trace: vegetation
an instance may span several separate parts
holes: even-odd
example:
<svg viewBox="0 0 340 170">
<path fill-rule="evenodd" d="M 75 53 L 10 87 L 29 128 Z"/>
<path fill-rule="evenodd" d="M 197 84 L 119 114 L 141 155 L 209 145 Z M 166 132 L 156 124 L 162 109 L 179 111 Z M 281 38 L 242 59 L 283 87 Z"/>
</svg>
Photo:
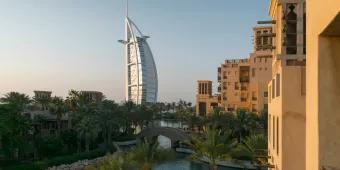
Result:
<svg viewBox="0 0 340 170">
<path fill-rule="evenodd" d="M 179 121 L 187 125 L 189 130 L 194 136 L 188 145 L 196 152 L 190 158 L 195 159 L 207 158 L 211 165 L 211 169 L 216 169 L 216 160 L 231 159 L 249 160 L 259 166 L 266 166 L 266 144 L 267 112 L 263 111 L 259 115 L 240 110 L 236 112 L 226 112 L 219 108 L 214 109 L 214 112 L 205 117 L 195 115 L 192 104 L 181 100 L 177 103 L 158 103 L 151 105 L 136 105 L 132 102 L 127 102 L 120 104 L 110 100 L 91 100 L 85 95 L 79 91 L 71 90 L 65 100 L 59 97 L 44 98 L 35 98 L 31 100 L 27 95 L 15 92 L 7 93 L 0 101 L 0 144 L 4 146 L 0 152 L 0 164 L 20 164 L 17 166 L 25 166 L 42 167 L 46 165 L 52 166 L 61 163 L 69 163 L 83 157 L 74 155 L 90 154 L 99 149 L 102 154 L 114 151 L 113 142 L 135 139 L 136 128 L 144 128 L 150 125 L 155 120 L 168 120 Z M 134 166 L 149 169 L 156 163 L 163 160 L 167 160 L 169 153 L 165 150 L 160 150 L 156 142 L 147 143 L 147 141 L 140 144 L 132 151 L 126 154 L 115 154 L 97 166 L 98 169 L 107 169 L 111 166 L 128 167 Z M 20 165 L 22 161 L 30 161 L 35 163 Z"/>
<path fill-rule="evenodd" d="M 207 159 L 210 165 L 210 169 L 212 170 L 216 170 L 217 168 L 217 160 L 222 160 L 226 159 L 230 157 L 230 155 L 228 155 L 233 147 L 237 144 L 236 143 L 234 139 L 232 139 L 230 135 L 222 135 L 220 130 L 212 129 L 208 129 L 203 135 L 201 138 L 195 136 L 189 145 L 194 151 L 194 153 L 189 157 L 192 159 L 196 160 Z"/>
<path fill-rule="evenodd" d="M 114 169 L 119 170 L 151 170 L 154 165 L 160 163 L 174 159 L 175 159 L 175 155 L 174 151 L 167 149 L 163 149 L 159 147 L 158 142 L 154 140 L 150 142 L 146 140 L 138 143 L 136 147 L 126 153 L 116 153 L 111 155 L 107 155 L 104 160 L 98 162 L 96 167 L 87 167 L 88 170 L 93 169 L 106 170 L 110 170 Z"/>
</svg>

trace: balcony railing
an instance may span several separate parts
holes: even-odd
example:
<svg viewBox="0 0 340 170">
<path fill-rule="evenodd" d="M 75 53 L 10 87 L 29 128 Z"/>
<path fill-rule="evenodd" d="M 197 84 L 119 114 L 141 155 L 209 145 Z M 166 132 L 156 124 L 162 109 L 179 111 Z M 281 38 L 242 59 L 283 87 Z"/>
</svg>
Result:
<svg viewBox="0 0 340 170">
<path fill-rule="evenodd" d="M 240 77 L 240 82 L 249 82 L 249 77 Z"/>
</svg>

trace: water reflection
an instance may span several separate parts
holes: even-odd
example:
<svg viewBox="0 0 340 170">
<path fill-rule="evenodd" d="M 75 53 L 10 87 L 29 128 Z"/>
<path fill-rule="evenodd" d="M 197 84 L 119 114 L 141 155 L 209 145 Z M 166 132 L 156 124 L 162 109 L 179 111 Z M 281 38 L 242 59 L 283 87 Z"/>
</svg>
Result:
<svg viewBox="0 0 340 170">
<path fill-rule="evenodd" d="M 197 163 L 186 160 L 187 155 L 178 153 L 177 155 L 177 159 L 173 161 L 161 164 L 154 167 L 153 170 L 209 170 L 209 165 L 204 163 Z M 222 167 L 218 167 L 218 170 L 240 170 L 242 169 L 234 168 Z"/>
</svg>

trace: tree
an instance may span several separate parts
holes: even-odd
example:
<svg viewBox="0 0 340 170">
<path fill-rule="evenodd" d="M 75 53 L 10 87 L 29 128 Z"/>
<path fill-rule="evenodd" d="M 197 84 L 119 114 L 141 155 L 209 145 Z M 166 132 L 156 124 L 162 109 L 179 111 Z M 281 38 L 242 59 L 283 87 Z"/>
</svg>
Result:
<svg viewBox="0 0 340 170">
<path fill-rule="evenodd" d="M 28 147 L 29 146 L 27 142 L 32 131 L 30 119 L 26 117 L 21 114 L 24 101 L 20 99 L 21 100 L 12 100 L 8 103 L 12 104 L 0 104 L 0 134 L 2 142 L 1 143 L 6 147 L 3 147 L 6 155 L 10 158 L 18 159 L 20 155 L 23 155 Z M 14 103 L 15 101 L 19 101 L 19 103 Z"/>
<path fill-rule="evenodd" d="M 61 126 L 61 122 L 62 118 L 65 114 L 67 111 L 67 109 L 66 104 L 65 104 L 63 99 L 59 97 L 55 97 L 51 99 L 51 103 L 49 105 L 49 109 L 52 114 L 56 115 L 57 121 L 57 135 L 60 135 Z"/>
<path fill-rule="evenodd" d="M 119 110 L 119 106 L 114 101 L 104 100 L 99 107 L 98 111 L 97 109 L 98 119 L 101 129 L 104 140 L 105 145 L 111 148 L 112 146 L 112 136 L 114 132 L 119 130 L 120 126 L 120 121 L 118 116 Z"/>
<path fill-rule="evenodd" d="M 0 97 L 0 102 L 1 102 L 13 105 L 15 106 L 15 108 L 21 111 L 24 110 L 27 105 L 30 104 L 31 101 L 29 97 L 25 94 L 20 93 L 16 92 L 10 92 L 6 94 L 5 95 L 5 96 L 1 98 Z"/>
<path fill-rule="evenodd" d="M 175 154 L 172 150 L 164 149 L 160 148 L 158 143 L 157 140 L 154 140 L 150 142 L 149 143 L 146 139 L 144 142 L 141 142 L 137 144 L 137 146 L 130 151 L 127 156 L 131 161 L 134 164 L 138 165 L 138 167 L 142 170 L 151 170 L 152 166 L 157 163 L 159 163 L 170 160 L 175 158 Z"/>
<path fill-rule="evenodd" d="M 47 110 L 49 109 L 49 105 L 51 101 L 51 98 L 48 96 L 42 96 L 40 97 L 33 97 L 33 99 L 36 104 L 40 105 L 42 111 L 43 110 Z"/>
<path fill-rule="evenodd" d="M 92 104 L 87 101 L 85 96 L 81 93 L 77 91 L 73 90 L 71 90 L 68 97 L 67 98 L 66 102 L 68 107 L 69 107 L 72 112 L 72 117 L 74 125 L 78 135 L 78 151 L 81 151 L 81 142 L 83 138 L 85 142 L 85 148 L 86 152 L 89 152 L 91 143 L 97 135 L 99 131 L 98 117 L 96 115 L 97 104 Z"/>
<path fill-rule="evenodd" d="M 261 134 L 257 135 L 252 135 L 245 138 L 242 142 L 242 143 L 237 146 L 234 150 L 232 154 L 232 157 L 238 159 L 251 160 L 254 164 L 260 168 L 266 167 L 267 163 L 267 154 L 268 156 L 267 149 L 268 145 L 267 144 L 267 138 L 264 134 Z"/>
<path fill-rule="evenodd" d="M 230 135 L 222 135 L 220 130 L 215 129 L 211 129 L 209 128 L 203 133 L 203 137 L 202 138 L 194 137 L 190 143 L 189 144 L 194 152 L 190 157 L 192 159 L 197 160 L 204 159 L 208 159 L 210 165 L 210 169 L 212 170 L 216 170 L 217 169 L 217 165 L 216 161 L 226 159 L 230 157 L 229 153 L 230 153 L 231 149 L 234 147 L 236 142 L 232 139 Z"/>
<path fill-rule="evenodd" d="M 254 129 L 258 128 L 258 125 L 256 121 L 256 117 L 257 117 L 255 114 L 246 112 L 247 111 L 238 110 L 235 117 L 235 120 L 233 120 L 233 124 L 232 129 L 233 135 L 237 138 L 239 143 L 241 143 L 242 139 L 247 136 L 251 134 L 251 131 L 252 133 Z"/>
</svg>

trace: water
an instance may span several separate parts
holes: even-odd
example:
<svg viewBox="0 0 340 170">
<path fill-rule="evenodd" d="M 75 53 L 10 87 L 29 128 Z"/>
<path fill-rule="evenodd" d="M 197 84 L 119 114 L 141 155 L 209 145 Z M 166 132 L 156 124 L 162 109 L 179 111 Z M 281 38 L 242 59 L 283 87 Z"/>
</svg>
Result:
<svg viewBox="0 0 340 170">
<path fill-rule="evenodd" d="M 209 170 L 209 165 L 205 163 L 199 162 L 191 162 L 185 158 L 189 155 L 187 154 L 177 153 L 176 155 L 176 159 L 172 161 L 161 164 L 154 167 L 153 170 Z M 154 122 L 159 125 L 157 126 L 163 127 L 182 128 L 186 128 L 188 127 L 180 122 L 165 120 L 160 120 L 162 121 Z M 162 136 L 158 136 L 158 141 L 163 148 L 171 148 L 171 144 L 169 145 L 169 141 L 171 143 L 171 142 L 169 138 Z M 236 168 L 222 167 L 218 167 L 218 170 L 241 170 L 243 169 Z"/>
<path fill-rule="evenodd" d="M 191 162 L 187 160 L 186 161 L 187 154 L 185 154 L 177 153 L 177 157 L 176 160 L 161 164 L 154 167 L 153 170 L 209 170 L 209 165 L 205 163 Z M 243 169 L 234 168 L 222 167 L 218 167 L 218 170 L 241 170 Z"/>
</svg>

